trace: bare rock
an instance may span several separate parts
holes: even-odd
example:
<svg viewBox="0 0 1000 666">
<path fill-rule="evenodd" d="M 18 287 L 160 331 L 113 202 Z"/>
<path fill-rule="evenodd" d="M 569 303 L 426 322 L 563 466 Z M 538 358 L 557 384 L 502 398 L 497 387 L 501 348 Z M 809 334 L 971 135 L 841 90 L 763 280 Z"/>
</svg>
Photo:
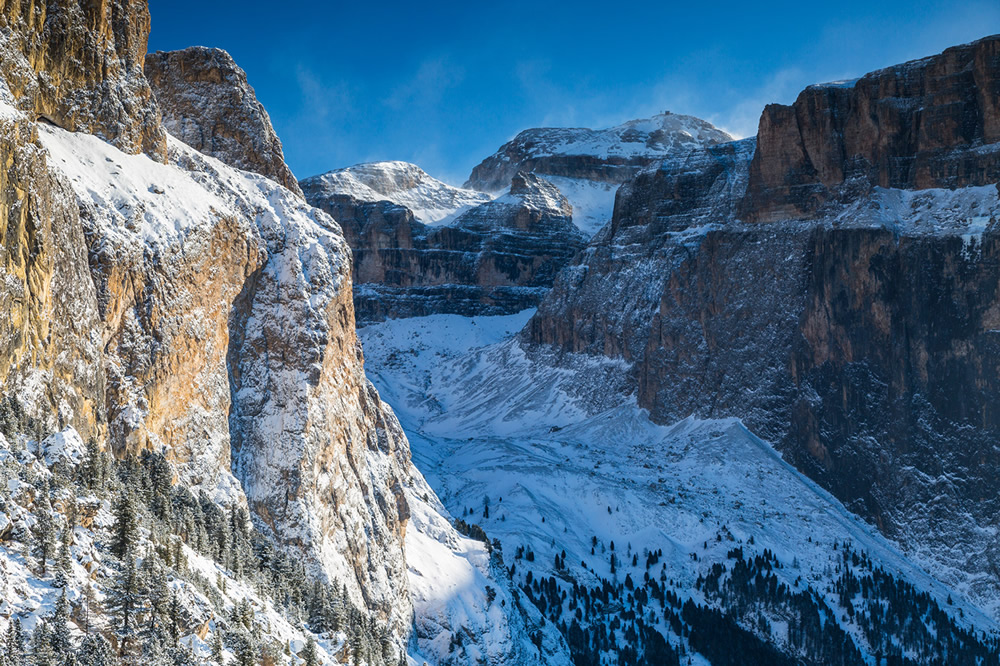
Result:
<svg viewBox="0 0 1000 666">
<path fill-rule="evenodd" d="M 262 104 L 258 101 L 245 73 L 224 50 L 201 47 L 192 47 L 179 51 L 153 53 L 146 56 L 144 73 L 153 89 L 162 114 L 164 127 L 174 136 L 195 149 L 219 159 L 234 167 L 260 174 L 273 179 L 302 197 L 298 183 L 285 162 L 281 143 Z"/>
</svg>

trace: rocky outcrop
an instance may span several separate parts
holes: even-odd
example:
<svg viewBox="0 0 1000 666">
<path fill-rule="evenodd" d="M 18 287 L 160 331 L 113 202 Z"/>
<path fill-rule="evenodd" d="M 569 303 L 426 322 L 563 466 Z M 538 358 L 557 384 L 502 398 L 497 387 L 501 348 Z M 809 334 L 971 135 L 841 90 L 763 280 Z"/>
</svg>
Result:
<svg viewBox="0 0 1000 666">
<path fill-rule="evenodd" d="M 388 201 L 365 201 L 355 198 L 356 190 L 341 193 L 318 181 L 304 181 L 307 199 L 339 221 L 353 250 L 356 313 L 360 322 L 440 313 L 473 314 L 498 314 L 515 312 L 537 305 L 558 271 L 584 243 L 584 238 L 571 222 L 572 208 L 553 186 L 532 174 L 520 174 L 513 181 L 510 194 L 467 210 L 447 225 L 430 226 L 417 221 L 411 209 Z M 428 207 L 417 202 L 412 204 L 424 211 Z"/>
<path fill-rule="evenodd" d="M 296 180 L 285 162 L 281 143 L 264 108 L 257 99 L 244 71 L 236 64 L 229 54 L 221 49 L 192 47 L 179 51 L 153 53 L 146 56 L 144 73 L 153 89 L 163 117 L 163 125 L 171 135 L 197 150 L 217 158 L 234 167 L 264 175 L 280 183 L 301 197 L 302 193 Z"/>
<path fill-rule="evenodd" d="M 611 220 L 616 189 L 645 168 L 668 159 L 679 159 L 692 152 L 718 143 L 732 141 L 732 136 L 697 118 L 666 112 L 649 119 L 634 120 L 609 129 L 547 128 L 525 130 L 473 169 L 466 187 L 489 192 L 499 192 L 505 189 L 513 176 L 521 170 L 538 174 L 556 186 L 573 206 L 575 225 L 590 238 Z"/>
<path fill-rule="evenodd" d="M 36 147 L 37 129 L 29 117 L 2 106 L 7 111 L 0 116 L 0 196 L 0 312 L 0 383 L 5 397 L 16 397 L 28 415 L 46 429 L 70 425 L 86 437 L 102 436 L 106 426 L 102 341 L 94 332 L 100 329 L 96 294 L 89 276 L 87 251 L 77 207 L 64 182 L 49 173 L 45 154 Z"/>
<path fill-rule="evenodd" d="M 474 168 L 465 187 L 486 192 L 501 192 L 519 171 L 527 171 L 546 176 L 556 176 L 619 184 L 625 182 L 644 168 L 664 158 L 707 146 L 732 140 L 731 136 L 699 118 L 666 112 L 649 119 L 633 120 L 612 128 L 600 130 L 580 128 L 542 128 L 523 131 Z"/>
<path fill-rule="evenodd" d="M 982 600 L 996 593 L 991 571 L 1000 563 L 1000 542 L 981 530 L 994 519 L 1000 461 L 992 445 L 1000 431 L 994 407 L 1000 388 L 996 333 L 1000 304 L 996 255 L 1000 197 L 993 160 L 1000 138 L 991 127 L 997 100 L 996 37 L 867 76 L 851 88 L 809 89 L 792 108 L 765 110 L 758 139 L 722 145 L 643 173 L 620 190 L 612 223 L 566 268 L 522 335 L 525 342 L 629 360 L 638 401 L 658 422 L 671 422 L 693 414 L 705 417 L 736 416 L 844 502 L 898 540 L 926 566 L 960 561 L 968 576 L 962 583 Z M 864 134 L 855 129 L 864 119 L 882 129 Z"/>
<path fill-rule="evenodd" d="M 3 34 L 3 73 L 13 105 L 29 114 L 32 120 L 40 118 L 71 131 L 81 131 L 99 135 L 129 153 L 144 152 L 159 160 L 165 158 L 166 144 L 158 110 L 142 71 L 150 25 L 147 3 L 128 0 L 81 3 L 70 0 L 26 1 L 8 0 L 0 4 L 0 30 Z"/>
<path fill-rule="evenodd" d="M 745 219 L 765 221 L 793 217 L 813 217 L 822 212 L 824 204 L 848 201 L 875 187 L 911 189 L 950 188 L 997 183 L 1000 175 L 1000 35 L 948 49 L 939 55 L 870 73 L 855 82 L 812 86 L 803 91 L 792 106 L 769 105 L 761 116 L 758 151 L 752 164 L 749 188 L 741 212 Z"/>
<path fill-rule="evenodd" d="M 390 161 L 359 164 L 302 180 L 301 184 L 310 202 L 319 205 L 341 198 L 347 207 L 344 212 L 350 215 L 348 199 L 360 202 L 387 202 L 409 209 L 417 221 L 427 225 L 449 224 L 472 207 L 488 202 L 492 199 L 489 195 L 470 190 L 453 187 L 430 176 L 416 165 L 398 161 Z"/>
</svg>

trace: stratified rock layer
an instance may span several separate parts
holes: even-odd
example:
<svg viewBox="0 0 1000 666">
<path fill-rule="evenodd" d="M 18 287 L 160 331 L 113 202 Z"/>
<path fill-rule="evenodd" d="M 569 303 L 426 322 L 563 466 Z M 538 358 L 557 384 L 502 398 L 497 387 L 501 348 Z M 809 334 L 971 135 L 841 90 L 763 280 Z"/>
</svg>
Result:
<svg viewBox="0 0 1000 666">
<path fill-rule="evenodd" d="M 584 245 L 584 238 L 571 222 L 572 208 L 552 185 L 531 174 L 519 174 L 513 181 L 509 195 L 472 207 L 445 226 L 429 226 L 417 221 L 409 208 L 387 201 L 362 201 L 315 178 L 303 183 L 308 200 L 337 218 L 353 251 L 356 313 L 360 322 L 441 313 L 472 314 L 498 314 L 516 312 L 537 304 L 561 267 Z"/>
<path fill-rule="evenodd" d="M 111 0 L 81 3 L 70 0 L 6 0 L 0 3 L 0 29 L 3 33 L 3 76 L 15 105 L 36 119 L 41 118 L 71 131 L 81 131 L 100 135 L 128 153 L 144 152 L 161 161 L 165 156 L 166 142 L 159 114 L 143 72 L 144 59 L 150 27 L 150 18 L 147 3 L 128 0 Z"/>
<path fill-rule="evenodd" d="M 597 130 L 578 128 L 540 128 L 525 130 L 473 169 L 465 187 L 486 192 L 501 192 L 520 170 L 545 175 L 619 184 L 627 181 L 642 169 L 663 159 L 715 144 L 732 140 L 731 136 L 699 118 L 666 112 L 649 119 L 631 121 L 609 129 Z"/>
<path fill-rule="evenodd" d="M 660 423 L 695 415 L 710 417 L 737 416 L 777 445 L 787 458 L 932 566 L 934 559 L 962 562 L 971 588 L 985 596 L 996 591 L 991 572 L 1000 560 L 1000 542 L 984 528 L 995 514 L 1000 459 L 993 444 L 1000 434 L 996 404 L 1000 394 L 1000 305 L 997 221 L 1000 211 L 996 112 L 1000 91 L 998 36 L 863 77 L 853 88 L 829 87 L 807 89 L 793 107 L 767 108 L 758 139 L 717 146 L 639 175 L 619 192 L 613 220 L 562 274 L 523 334 L 525 341 L 630 360 L 639 403 Z"/>
<path fill-rule="evenodd" d="M 875 186 L 906 189 L 947 188 L 997 183 L 1000 176 L 1000 38 L 994 37 L 948 49 L 940 55 L 880 70 L 851 83 L 812 86 L 803 91 L 792 106 L 769 105 L 760 118 L 759 147 L 752 164 L 749 187 L 741 212 L 745 219 L 763 221 L 793 217 L 811 217 L 821 212 L 827 202 L 849 201 Z"/>
<path fill-rule="evenodd" d="M 163 118 L 163 125 L 170 134 L 203 153 L 216 157 L 232 166 L 270 177 L 302 197 L 298 183 L 285 162 L 281 143 L 263 106 L 258 101 L 245 73 L 224 50 L 201 47 L 191 47 L 184 50 L 149 54 L 145 61 L 145 74 L 155 93 Z"/>
</svg>

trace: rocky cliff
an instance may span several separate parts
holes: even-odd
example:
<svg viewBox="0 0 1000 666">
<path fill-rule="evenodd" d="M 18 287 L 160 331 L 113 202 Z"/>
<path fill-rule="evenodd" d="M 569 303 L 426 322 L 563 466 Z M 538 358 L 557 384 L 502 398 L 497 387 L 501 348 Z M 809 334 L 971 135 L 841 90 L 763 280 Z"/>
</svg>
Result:
<svg viewBox="0 0 1000 666">
<path fill-rule="evenodd" d="M 495 193 L 504 191 L 515 174 L 521 171 L 536 173 L 555 185 L 570 202 L 574 210 L 574 224 L 590 237 L 610 220 L 617 188 L 645 168 L 666 159 L 679 157 L 698 149 L 732 140 L 731 136 L 699 118 L 666 112 L 648 119 L 633 120 L 612 128 L 597 130 L 581 128 L 536 128 L 523 131 L 474 168 L 464 187 Z"/>
<path fill-rule="evenodd" d="M 160 112 L 141 71 L 149 15 L 144 2 L 120 2 L 82 8 L 51 2 L 1 5 L 7 38 L 0 101 L 0 302 L 12 315 L 0 321 L 0 417 L 22 450 L 32 437 L 69 426 L 121 457 L 152 450 L 165 455 L 174 483 L 226 508 L 248 508 L 257 528 L 285 547 L 315 576 L 336 584 L 363 613 L 367 636 L 388 629 L 378 646 L 393 664 L 403 648 L 447 659 L 441 645 L 460 631 L 469 648 L 499 664 L 535 659 L 534 635 L 544 636 L 545 662 L 565 664 L 566 647 L 553 628 L 540 628 L 541 619 L 519 609 L 497 573 L 452 527 L 410 461 L 409 446 L 394 415 L 365 377 L 352 300 L 350 249 L 337 222 L 271 178 L 280 178 L 276 138 L 242 78 L 205 73 L 213 100 L 242 100 L 241 113 L 184 116 L 183 128 L 210 128 L 214 137 L 245 137 L 220 149 L 221 162 L 166 134 L 159 125 Z M 409 538 L 473 571 L 477 585 L 456 601 L 431 593 L 445 583 L 443 570 L 404 556 L 411 507 L 406 492 L 422 503 L 422 518 Z M 182 88 L 191 69 L 167 67 L 160 82 L 179 100 L 192 99 Z M 19 586 L 18 594 L 52 595 L 48 581 Z M 420 583 L 419 607 L 428 616 L 414 618 L 410 579 Z M 486 583 L 500 586 L 506 610 L 493 607 Z M 241 170 L 224 162 L 242 167 L 266 165 L 265 176 Z M 222 69 L 232 60 L 211 51 Z M 200 91 L 205 83 L 199 74 L 189 83 Z M 178 103 L 170 111 L 197 112 Z"/>
<path fill-rule="evenodd" d="M 803 91 L 792 106 L 769 105 L 761 116 L 758 149 L 751 168 L 751 179 L 741 213 L 745 219 L 762 221 L 792 217 L 811 217 L 821 212 L 825 204 L 849 201 L 875 187 L 909 189 L 950 188 L 997 183 L 1000 175 L 1000 40 L 991 38 L 949 49 L 937 56 L 873 72 L 854 82 L 812 86 Z"/>
<path fill-rule="evenodd" d="M 449 205 L 458 203 L 458 209 L 445 207 L 440 196 L 428 197 L 407 187 L 406 196 L 393 195 L 407 205 L 376 199 L 341 176 L 335 179 L 324 177 L 302 181 L 308 201 L 338 219 L 353 250 L 356 313 L 360 321 L 441 313 L 495 314 L 516 312 L 536 305 L 561 268 L 585 242 L 584 236 L 572 225 L 572 209 L 554 186 L 531 174 L 517 174 L 507 195 L 470 206 L 480 195 L 459 190 L 460 196 L 452 194 Z M 414 209 L 428 218 L 446 219 L 447 224 L 426 225 L 415 218 Z"/>
<path fill-rule="evenodd" d="M 993 446 L 999 427 L 993 407 L 1000 385 L 997 358 L 997 220 L 1000 216 L 997 172 L 998 36 L 926 59 L 873 73 L 853 84 L 807 89 L 792 107 L 767 107 L 757 139 L 717 146 L 639 175 L 618 193 L 613 221 L 563 273 L 523 334 L 526 341 L 629 360 L 639 402 L 661 423 L 689 416 L 736 416 L 775 444 L 788 459 L 900 542 L 924 564 L 961 562 L 971 594 L 984 598 L 996 593 L 990 572 L 998 564 L 998 541 L 983 530 L 994 521 L 998 460 Z"/>
<path fill-rule="evenodd" d="M 145 62 L 145 74 L 155 94 L 163 119 L 163 125 L 169 133 L 200 152 L 216 157 L 232 166 L 269 177 L 301 196 L 298 183 L 285 162 L 281 143 L 262 104 L 258 101 L 245 73 L 225 50 L 200 47 L 191 47 L 184 50 L 149 54 Z"/>
</svg>

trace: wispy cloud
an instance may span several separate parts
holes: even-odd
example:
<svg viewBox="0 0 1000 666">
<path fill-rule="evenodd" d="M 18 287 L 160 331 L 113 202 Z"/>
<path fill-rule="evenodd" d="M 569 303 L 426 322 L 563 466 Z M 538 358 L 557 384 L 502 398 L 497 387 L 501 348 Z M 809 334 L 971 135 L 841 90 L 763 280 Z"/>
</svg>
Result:
<svg viewBox="0 0 1000 666">
<path fill-rule="evenodd" d="M 436 107 L 441 103 L 447 91 L 461 84 L 466 76 L 465 68 L 452 62 L 448 57 L 440 57 L 423 61 L 411 78 L 394 88 L 384 100 L 385 105 L 393 109 L 412 107 L 427 109 Z"/>
</svg>

